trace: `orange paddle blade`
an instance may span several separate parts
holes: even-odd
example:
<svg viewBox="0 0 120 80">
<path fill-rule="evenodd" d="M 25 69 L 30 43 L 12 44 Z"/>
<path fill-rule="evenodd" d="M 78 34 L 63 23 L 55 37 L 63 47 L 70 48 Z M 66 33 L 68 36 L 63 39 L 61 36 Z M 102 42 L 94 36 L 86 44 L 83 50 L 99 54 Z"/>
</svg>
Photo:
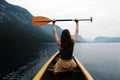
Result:
<svg viewBox="0 0 120 80">
<path fill-rule="evenodd" d="M 47 24 L 52 21 L 51 19 L 41 16 L 35 16 L 37 17 L 33 17 L 32 20 L 32 25 L 37 26 L 42 26 L 46 24 Z"/>
</svg>

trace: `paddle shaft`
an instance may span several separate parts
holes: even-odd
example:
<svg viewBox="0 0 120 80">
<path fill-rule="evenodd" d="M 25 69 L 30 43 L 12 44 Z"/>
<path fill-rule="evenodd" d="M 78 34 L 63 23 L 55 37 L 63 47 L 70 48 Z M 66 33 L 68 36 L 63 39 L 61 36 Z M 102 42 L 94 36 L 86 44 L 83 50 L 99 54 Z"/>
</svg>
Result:
<svg viewBox="0 0 120 80">
<path fill-rule="evenodd" d="M 58 19 L 55 21 L 75 21 L 75 19 Z M 78 21 L 91 21 L 91 19 L 78 19 Z M 54 20 L 49 21 L 51 20 L 44 20 L 40 21 L 36 21 L 39 22 L 50 22 Z"/>
<path fill-rule="evenodd" d="M 75 19 L 57 19 L 59 20 L 55 20 L 58 21 L 75 21 Z M 92 19 L 78 19 L 78 21 L 90 21 Z"/>
</svg>

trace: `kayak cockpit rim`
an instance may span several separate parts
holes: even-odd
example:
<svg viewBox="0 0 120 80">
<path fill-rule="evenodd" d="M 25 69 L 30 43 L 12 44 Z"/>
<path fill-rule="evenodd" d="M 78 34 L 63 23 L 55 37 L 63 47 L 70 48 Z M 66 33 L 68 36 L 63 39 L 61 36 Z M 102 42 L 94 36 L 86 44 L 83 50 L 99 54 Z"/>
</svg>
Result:
<svg viewBox="0 0 120 80">
<path fill-rule="evenodd" d="M 59 53 L 59 51 L 57 51 L 44 65 L 43 66 L 34 77 L 33 80 L 41 80 L 41 79 L 46 71 L 48 67 L 53 60 Z M 75 56 L 74 59 L 76 62 L 81 71 L 85 77 L 86 80 L 94 80 L 92 76 L 90 74 L 80 62 Z"/>
</svg>

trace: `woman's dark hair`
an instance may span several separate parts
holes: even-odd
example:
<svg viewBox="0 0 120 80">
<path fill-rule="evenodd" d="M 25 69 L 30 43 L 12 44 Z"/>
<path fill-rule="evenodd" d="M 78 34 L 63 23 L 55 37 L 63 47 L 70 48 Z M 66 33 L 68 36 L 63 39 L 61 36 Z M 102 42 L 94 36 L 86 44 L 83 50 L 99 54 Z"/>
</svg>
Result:
<svg viewBox="0 0 120 80">
<path fill-rule="evenodd" d="M 70 33 L 68 29 L 64 29 L 61 35 L 61 45 L 62 49 L 68 49 L 73 48 L 73 41 L 72 41 Z"/>
</svg>

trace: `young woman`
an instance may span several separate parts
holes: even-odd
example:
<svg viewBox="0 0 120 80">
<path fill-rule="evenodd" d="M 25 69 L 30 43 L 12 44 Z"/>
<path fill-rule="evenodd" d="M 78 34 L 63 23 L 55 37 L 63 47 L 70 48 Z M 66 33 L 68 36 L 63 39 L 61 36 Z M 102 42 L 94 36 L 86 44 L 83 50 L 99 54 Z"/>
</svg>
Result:
<svg viewBox="0 0 120 80">
<path fill-rule="evenodd" d="M 64 29 L 61 35 L 61 39 L 59 38 L 56 30 L 55 24 L 56 20 L 53 20 L 53 24 L 52 27 L 55 39 L 59 48 L 60 53 L 60 57 L 56 64 L 55 63 L 54 69 L 54 73 L 64 72 L 69 71 L 73 71 L 76 66 L 77 66 L 75 61 L 72 59 L 73 55 L 73 51 L 75 42 L 76 42 L 79 30 L 79 26 L 78 19 L 75 19 L 76 24 L 76 28 L 75 33 L 73 37 L 72 38 L 68 29 Z"/>
</svg>

